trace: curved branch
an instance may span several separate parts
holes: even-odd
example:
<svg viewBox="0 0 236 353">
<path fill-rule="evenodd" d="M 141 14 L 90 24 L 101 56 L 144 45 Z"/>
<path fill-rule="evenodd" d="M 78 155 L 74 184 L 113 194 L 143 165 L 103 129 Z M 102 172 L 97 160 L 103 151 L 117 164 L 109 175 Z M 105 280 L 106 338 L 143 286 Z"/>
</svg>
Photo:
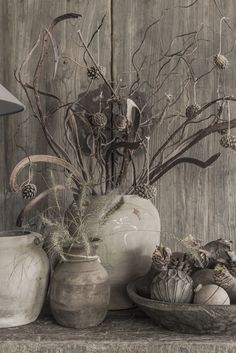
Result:
<svg viewBox="0 0 236 353">
<path fill-rule="evenodd" d="M 16 225 L 18 227 L 22 227 L 23 222 L 27 213 L 39 202 L 47 196 L 53 192 L 62 191 L 60 190 L 65 190 L 65 186 L 61 185 L 57 185 L 53 187 L 42 192 L 33 199 L 24 207 L 20 213 L 17 218 Z"/>
<path fill-rule="evenodd" d="M 34 75 L 33 86 L 36 91 L 38 91 L 37 87 L 38 87 L 39 76 L 39 72 L 41 68 L 45 58 L 47 55 L 47 48 L 49 44 L 50 43 L 46 40 L 49 38 L 49 34 L 57 24 L 65 20 L 70 19 L 76 19 L 83 16 L 77 13 L 68 13 L 57 17 L 54 19 L 49 27 L 46 32 L 46 35 L 44 36 L 44 40 L 42 49 L 40 57 L 38 61 L 36 69 Z"/>
<path fill-rule="evenodd" d="M 10 189 L 15 192 L 16 192 L 20 191 L 20 187 L 17 183 L 17 178 L 19 173 L 26 167 L 30 164 L 33 163 L 40 163 L 38 162 L 48 163 L 60 166 L 65 169 L 69 171 L 73 176 L 76 181 L 80 183 L 81 181 L 81 175 L 77 169 L 74 166 L 63 159 L 54 156 L 46 155 L 32 155 L 23 159 L 16 165 L 11 174 L 10 179 Z"/>
<path fill-rule="evenodd" d="M 132 95 L 133 91 L 134 91 L 133 88 L 134 86 L 139 84 L 140 78 L 139 71 L 135 63 L 135 56 L 138 54 L 142 47 L 145 41 L 147 35 L 151 28 L 155 25 L 160 22 L 161 18 L 164 16 L 164 12 L 163 10 L 161 16 L 147 27 L 145 31 L 142 39 L 138 47 L 132 55 L 131 62 L 136 74 L 136 80 L 134 81 L 129 89 L 129 96 Z"/>
<path fill-rule="evenodd" d="M 105 20 L 106 14 L 105 14 L 102 19 L 101 22 L 97 28 L 92 35 L 87 45 L 88 49 L 92 43 L 94 38 L 101 28 L 102 28 L 104 20 Z M 85 51 L 83 55 L 83 59 L 86 66 L 87 66 L 87 62 L 85 57 L 87 52 Z"/>
<path fill-rule="evenodd" d="M 189 157 L 186 157 L 180 158 L 176 160 L 172 163 L 168 165 L 166 169 L 165 169 L 155 177 L 155 173 L 153 173 L 153 177 L 152 182 L 153 183 L 158 179 L 168 172 L 170 170 L 177 165 L 181 163 L 188 163 L 193 164 L 199 167 L 204 169 L 208 167 L 212 164 L 220 157 L 221 153 L 217 153 L 211 157 L 206 161 L 201 161 L 201 160 Z"/>
<path fill-rule="evenodd" d="M 76 121 L 75 116 L 72 109 L 69 106 L 69 112 L 68 110 L 69 118 L 67 122 L 70 127 L 70 130 L 74 140 L 75 144 L 74 146 L 75 146 L 78 158 L 79 164 L 81 168 L 82 173 L 85 180 L 86 181 L 88 181 L 88 177 L 87 173 L 85 169 L 82 153 L 80 143 L 77 125 Z"/>
<path fill-rule="evenodd" d="M 43 90 L 38 90 L 38 93 L 41 95 L 43 95 L 54 99 L 60 102 L 61 102 L 60 98 L 53 94 L 49 92 L 41 91 Z M 24 83 L 25 87 L 30 89 L 33 90 L 34 90 L 34 87 L 28 83 Z"/>
<path fill-rule="evenodd" d="M 173 161 L 193 146 L 206 137 L 213 133 L 227 129 L 228 125 L 228 122 L 220 123 L 219 123 L 212 125 L 211 125 L 204 129 L 199 130 L 199 131 L 189 138 L 189 141 L 182 144 L 184 145 L 180 149 L 180 145 L 177 153 L 176 150 L 169 159 L 161 165 L 159 170 L 159 174 L 157 176 L 157 171 L 153 171 L 150 175 L 151 185 L 155 182 L 164 174 L 164 170 L 166 170 Z M 231 128 L 232 128 L 236 127 L 236 119 L 232 119 L 234 120 L 231 120 Z"/>
<path fill-rule="evenodd" d="M 226 97 L 221 97 L 211 101 L 207 103 L 203 106 L 201 108 L 193 118 L 189 119 L 179 126 L 169 137 L 158 150 L 153 156 L 150 162 L 150 166 L 149 167 L 151 168 L 154 162 L 157 157 L 173 139 L 177 134 L 191 122 L 191 120 L 195 119 L 196 117 L 202 113 L 208 108 L 214 104 L 220 101 L 236 101 L 236 98 L 232 96 L 224 96 Z M 221 125 L 226 127 L 222 127 L 222 130 L 227 128 L 227 123 L 225 123 Z M 217 128 L 211 132 L 220 131 L 220 128 Z M 208 128 L 206 128 L 206 129 L 202 131 L 208 131 Z M 234 126 L 231 127 L 235 127 L 235 124 Z"/>
<path fill-rule="evenodd" d="M 52 31 L 55 26 L 62 21 L 69 19 L 73 19 L 78 18 L 83 16 L 77 13 L 67 13 L 55 18 L 50 25 L 49 28 L 44 30 L 40 35 L 36 43 L 22 64 L 20 68 L 15 74 L 16 79 L 21 85 L 25 92 L 31 108 L 35 116 L 39 121 L 42 127 L 45 136 L 49 145 L 58 158 L 62 158 L 66 159 L 68 163 L 71 163 L 69 156 L 63 148 L 56 142 L 46 126 L 45 117 L 42 110 L 41 105 L 40 94 L 44 95 L 49 96 L 60 101 L 60 99 L 54 95 L 49 94 L 40 90 L 39 89 L 39 81 L 42 67 L 45 60 L 48 54 L 49 39 Z M 42 44 L 41 50 L 38 61 L 36 63 L 36 67 L 34 71 L 33 78 L 33 82 L 31 86 L 26 83 L 24 83 L 22 77 L 21 78 L 23 68 L 29 61 L 33 53 L 38 47 L 41 42 Z M 31 98 L 28 92 L 28 88 L 29 89 L 33 90 L 34 98 L 34 102 Z"/>
</svg>

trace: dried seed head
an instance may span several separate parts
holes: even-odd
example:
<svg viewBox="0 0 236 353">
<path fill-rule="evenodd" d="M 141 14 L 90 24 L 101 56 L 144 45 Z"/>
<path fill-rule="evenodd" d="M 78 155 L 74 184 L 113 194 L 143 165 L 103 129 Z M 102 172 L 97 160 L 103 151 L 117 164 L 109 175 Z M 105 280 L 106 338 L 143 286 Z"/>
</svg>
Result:
<svg viewBox="0 0 236 353">
<path fill-rule="evenodd" d="M 161 245 L 157 245 L 152 255 L 152 265 L 155 270 L 159 272 L 162 270 L 167 269 L 170 260 L 171 254 L 171 250 L 167 247 L 165 247 Z"/>
<path fill-rule="evenodd" d="M 191 119 L 195 117 L 201 108 L 198 104 L 193 104 L 189 105 L 186 109 L 186 113 L 185 113 L 187 118 Z"/>
<path fill-rule="evenodd" d="M 141 184 L 137 186 L 136 186 L 135 190 L 135 194 L 140 197 L 143 198 L 147 199 L 151 199 L 155 197 L 157 192 L 157 190 L 155 186 L 148 184 Z"/>
<path fill-rule="evenodd" d="M 105 75 L 106 71 L 105 67 L 101 66 L 99 66 L 99 70 L 98 69 L 98 68 L 94 66 L 90 66 L 92 67 L 87 68 L 87 74 L 88 78 L 91 78 L 89 79 L 94 80 L 99 79 L 99 78 L 101 75 L 99 71 L 100 70 L 103 75 Z"/>
<path fill-rule="evenodd" d="M 228 65 L 229 67 L 229 62 L 227 58 L 223 55 L 222 54 L 218 54 L 214 56 L 213 60 L 215 65 L 218 69 L 223 70 L 227 69 Z"/>
<path fill-rule="evenodd" d="M 36 185 L 29 183 L 24 186 L 23 185 L 21 192 L 22 190 L 22 195 L 23 199 L 31 199 L 35 197 L 37 193 L 37 189 Z"/>
<path fill-rule="evenodd" d="M 91 117 L 91 122 L 93 126 L 94 124 L 94 126 L 99 128 L 104 129 L 107 123 L 107 116 L 103 113 L 98 112 L 94 114 Z"/>
<path fill-rule="evenodd" d="M 222 136 L 219 142 L 222 147 L 226 148 L 230 147 L 230 135 L 225 134 L 225 135 Z"/>
<path fill-rule="evenodd" d="M 87 74 L 88 78 L 90 78 L 92 80 L 98 79 L 100 76 L 100 74 L 96 67 L 92 66 L 92 67 L 87 68 Z"/>
<path fill-rule="evenodd" d="M 236 136 L 226 134 L 224 135 L 223 135 L 219 142 L 220 142 L 220 145 L 225 148 L 230 148 L 234 150 L 236 150 Z"/>
<path fill-rule="evenodd" d="M 231 135 L 230 138 L 231 136 L 230 142 L 230 146 L 229 147 L 234 150 L 236 150 L 236 136 Z"/>
</svg>

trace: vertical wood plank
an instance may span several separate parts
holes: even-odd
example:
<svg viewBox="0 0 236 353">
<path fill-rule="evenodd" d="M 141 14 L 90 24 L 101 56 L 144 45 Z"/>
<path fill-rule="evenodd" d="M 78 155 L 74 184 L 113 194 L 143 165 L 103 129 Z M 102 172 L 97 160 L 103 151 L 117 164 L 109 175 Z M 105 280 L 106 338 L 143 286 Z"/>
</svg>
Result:
<svg viewBox="0 0 236 353">
<path fill-rule="evenodd" d="M 219 134 L 206 139 L 194 147 L 186 154 L 204 160 L 218 151 L 222 152 L 221 158 L 207 170 L 203 170 L 191 165 L 180 165 L 166 174 L 158 184 L 158 192 L 156 203 L 160 213 L 162 224 L 162 242 L 173 247 L 178 247 L 177 239 L 191 234 L 201 239 L 205 242 L 221 237 L 234 239 L 235 225 L 235 194 L 236 180 L 234 176 L 236 157 L 233 151 L 223 150 L 219 145 Z M 198 28 L 203 22 L 204 28 L 200 37 L 209 39 L 206 45 L 202 45 L 200 53 L 194 66 L 198 75 L 202 72 L 206 72 L 212 65 L 212 59 L 219 49 L 219 31 L 220 15 L 213 2 L 209 1 L 199 1 L 193 6 L 186 8 L 179 7 L 192 3 L 178 0 L 170 1 L 156 1 L 152 0 L 141 2 L 137 0 L 128 1 L 116 0 L 114 4 L 114 31 L 115 35 L 113 44 L 114 52 L 114 75 L 117 79 L 125 77 L 127 83 L 132 77 L 131 53 L 135 51 L 141 41 L 145 29 L 168 8 L 176 7 L 166 13 L 165 18 L 160 25 L 153 28 L 144 45 L 144 53 L 157 58 L 163 44 L 164 48 L 178 34 L 185 33 Z M 209 79 L 201 81 L 197 88 L 197 100 L 200 105 L 216 97 L 217 85 L 217 78 L 212 74 Z M 223 89 L 225 94 L 233 94 L 235 90 L 235 80 L 231 80 L 234 76 L 236 67 L 233 57 L 234 51 L 226 56 L 231 60 L 231 68 L 224 75 L 224 85 Z M 235 30 L 235 2 L 221 0 L 219 5 L 224 15 L 230 18 L 230 23 Z M 152 153 L 160 146 L 166 133 L 167 125 L 163 123 L 162 127 L 152 132 Z M 223 52 L 226 53 L 233 47 L 234 35 L 225 25 L 223 31 Z M 155 66 L 150 66 L 147 75 L 148 80 L 155 76 Z M 166 92 L 173 93 L 176 88 L 176 83 L 174 78 Z M 185 111 L 187 101 L 185 96 L 178 108 L 181 112 Z"/>
<path fill-rule="evenodd" d="M 4 55 L 1 73 L 1 82 L 26 105 L 26 111 L 12 117 L 6 117 L 1 122 L 1 167 L 0 176 L 2 181 L 0 187 L 0 229 L 11 228 L 15 226 L 16 217 L 25 203 L 19 194 L 5 193 L 8 185 L 9 175 L 15 164 L 27 154 L 53 154 L 46 143 L 40 127 L 36 119 L 32 117 L 26 98 L 14 78 L 14 71 L 22 62 L 37 39 L 41 29 L 49 24 L 54 18 L 67 12 L 77 12 L 83 15 L 82 21 L 68 21 L 58 26 L 55 33 L 61 52 L 82 63 L 82 52 L 76 31 L 80 28 L 87 42 L 103 16 L 107 12 L 107 19 L 104 25 L 101 58 L 103 65 L 107 67 L 109 73 L 110 55 L 110 37 L 109 0 L 102 0 L 98 2 L 93 0 L 1 0 L 0 4 L 2 9 L 0 26 L 1 30 L 0 39 L 1 46 L 4 50 Z M 41 89 L 47 91 L 54 89 L 54 93 L 62 97 L 73 99 L 82 92 L 88 81 L 84 67 L 78 67 L 62 61 L 56 81 L 52 82 L 53 57 L 51 57 L 41 83 Z M 46 188 L 44 178 L 47 177 L 47 183 L 51 183 L 46 165 L 40 165 L 36 168 L 34 180 L 40 192 Z M 62 142 L 64 138 L 60 114 L 57 121 L 52 122 L 51 128 L 55 137 Z M 27 76 L 31 78 L 34 67 L 34 61 L 28 68 Z M 60 176 L 55 180 L 59 182 L 63 179 L 63 172 L 59 170 L 53 174 Z M 97 47 L 93 46 L 93 50 L 95 57 L 97 54 Z M 44 103 L 47 108 L 49 102 L 46 98 Z M 41 207 L 47 207 L 46 200 Z"/>
<path fill-rule="evenodd" d="M 68 11 L 80 12 L 84 15 L 82 21 L 66 23 L 57 29 L 56 34 L 63 52 L 67 52 L 70 57 L 82 62 L 81 51 L 77 43 L 76 30 L 80 28 L 87 41 L 105 12 L 107 16 L 101 38 L 101 62 L 107 68 L 108 76 L 111 68 L 115 81 L 120 83 L 131 82 L 134 74 L 131 62 L 131 55 L 137 48 L 147 26 L 158 17 L 166 8 L 176 6 L 175 10 L 169 12 L 161 24 L 153 28 L 145 43 L 143 51 L 147 56 L 149 68 L 146 72 L 147 78 L 152 81 L 155 75 L 155 67 L 150 60 L 150 56 L 157 59 L 160 51 L 161 39 L 164 46 L 176 35 L 198 27 L 204 22 L 203 38 L 211 39 L 202 49 L 196 64 L 196 71 L 201 72 L 203 66 L 207 69 L 211 64 L 212 56 L 217 52 L 219 44 L 219 26 L 220 16 L 212 1 L 199 1 L 193 6 L 183 10 L 177 6 L 189 4 L 184 0 L 127 0 L 65 0 L 0 0 L 0 47 L 4 49 L 4 55 L 0 56 L 0 81 L 22 101 L 26 102 L 24 95 L 14 78 L 13 71 L 22 61 L 36 39 L 41 27 L 48 24 L 56 16 Z M 176 246 L 175 237 L 181 237 L 192 234 L 206 241 L 222 236 L 233 239 L 235 230 L 235 195 L 236 181 L 235 174 L 236 164 L 234 151 L 222 150 L 218 143 L 219 135 L 210 137 L 193 148 L 189 155 L 205 160 L 212 154 L 220 150 L 222 154 L 221 158 L 207 170 L 202 170 L 190 165 L 180 165 L 164 176 L 158 184 L 158 192 L 156 203 L 161 215 L 163 243 Z M 46 145 L 36 120 L 31 118 L 28 106 L 26 111 L 18 115 L 0 120 L 0 159 L 1 163 L 0 174 L 0 229 L 13 227 L 16 216 L 24 203 L 19 196 L 6 193 L 9 175 L 13 167 L 26 153 L 16 145 L 22 146 L 29 153 L 52 153 Z M 60 72 L 56 80 L 56 90 L 58 94 L 74 98 L 86 88 L 87 79 L 83 68 L 78 66 L 76 70 L 66 61 L 60 68 Z M 233 59 L 235 54 L 234 50 L 227 55 L 231 62 L 230 68 L 224 75 L 222 88 L 226 94 L 234 94 L 236 87 L 236 64 Z M 216 97 L 217 79 L 212 75 L 209 80 L 203 81 L 197 88 L 197 101 L 202 105 L 208 97 Z M 234 0 L 217 1 L 225 16 L 230 17 L 230 22 L 235 32 L 236 14 L 236 4 Z M 225 54 L 233 46 L 234 36 L 227 27 L 223 27 L 223 50 Z M 151 148 L 153 153 L 164 140 L 163 129 L 156 129 L 153 133 Z M 45 187 L 41 177 L 41 173 L 47 174 L 44 165 L 38 169 L 37 184 L 41 190 Z M 59 122 L 52 126 L 58 139 L 63 140 L 60 116 Z M 45 76 L 45 88 L 50 91 L 52 87 L 50 74 Z M 176 79 L 172 80 L 166 93 L 174 93 L 176 86 Z M 186 96 L 177 109 L 184 111 L 187 103 Z M 97 55 L 96 43 L 92 51 Z M 230 111 L 234 112 L 234 103 Z M 110 59 L 112 55 L 113 61 L 111 66 Z M 31 66 L 28 75 L 33 71 Z M 110 12 L 112 6 L 112 19 Z M 45 106 L 49 101 L 45 100 Z"/>
</svg>

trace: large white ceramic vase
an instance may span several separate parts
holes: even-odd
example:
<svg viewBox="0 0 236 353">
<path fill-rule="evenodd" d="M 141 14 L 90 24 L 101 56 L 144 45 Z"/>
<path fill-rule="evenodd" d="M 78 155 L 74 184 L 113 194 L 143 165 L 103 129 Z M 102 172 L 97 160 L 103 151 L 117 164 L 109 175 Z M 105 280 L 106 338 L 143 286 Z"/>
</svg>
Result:
<svg viewBox="0 0 236 353">
<path fill-rule="evenodd" d="M 107 222 L 102 226 L 99 232 L 99 236 L 102 240 L 98 246 L 97 253 L 109 275 L 111 287 L 111 297 L 109 309 L 112 310 L 126 309 L 132 307 L 132 303 L 127 296 L 126 289 L 127 284 L 133 279 L 143 275 L 149 270 L 151 263 L 151 256 L 156 246 L 160 241 L 160 220 L 158 211 L 151 201 L 132 195 L 124 196 L 124 204 L 109 217 Z"/>
<path fill-rule="evenodd" d="M 16 231 L 9 231 L 7 232 L 0 232 L 0 328 L 24 325 L 36 320 L 42 308 L 47 290 L 49 270 L 49 262 L 45 252 L 42 250 L 42 239 L 40 234 L 30 232 Z"/>
</svg>

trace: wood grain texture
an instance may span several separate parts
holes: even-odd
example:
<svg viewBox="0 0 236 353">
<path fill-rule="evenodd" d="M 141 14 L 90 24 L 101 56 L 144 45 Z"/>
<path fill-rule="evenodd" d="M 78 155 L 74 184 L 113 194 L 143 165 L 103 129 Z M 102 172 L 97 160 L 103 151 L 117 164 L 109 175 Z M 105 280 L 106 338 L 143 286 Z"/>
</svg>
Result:
<svg viewBox="0 0 236 353">
<path fill-rule="evenodd" d="M 4 49 L 3 54 L 3 84 L 22 101 L 26 102 L 25 97 L 16 82 L 14 76 L 14 71 L 23 59 L 36 39 L 41 26 L 41 21 L 35 21 L 34 13 L 42 18 L 47 16 L 43 13 L 47 13 L 45 3 L 21 1 L 14 1 L 1 1 L 2 8 L 1 35 Z M 2 230 L 14 227 L 15 220 L 15 216 L 19 211 L 23 204 L 21 197 L 8 192 L 8 182 L 10 173 L 13 167 L 21 158 L 25 156 L 24 152 L 18 145 L 22 147 L 29 153 L 35 152 L 40 149 L 43 154 L 47 151 L 45 144 L 42 140 L 42 136 L 39 132 L 39 128 L 35 119 L 33 125 L 26 121 L 31 114 L 28 108 L 25 112 L 9 117 L 4 118 L 4 137 L 1 145 L 4 150 L 4 155 L 1 159 L 1 169 L 4 174 L 2 178 L 4 184 L 1 191 L 5 196 L 1 204 L 1 214 L 2 218 L 1 227 Z M 40 179 L 37 182 L 40 188 L 41 183 Z M 28 16 L 29 12 L 33 15 Z"/>
<path fill-rule="evenodd" d="M 235 321 L 235 317 L 236 305 L 207 305 L 176 303 L 170 303 L 153 300 L 144 297 L 139 294 L 139 290 L 143 288 L 143 279 L 139 278 L 130 283 L 127 288 L 128 294 L 135 304 L 151 318 L 153 322 L 169 330 L 179 332 L 186 334 L 193 334 L 200 335 L 208 334 L 212 335 L 216 334 L 235 335 L 236 328 Z"/>
<path fill-rule="evenodd" d="M 178 166 L 163 177 L 158 184 L 158 194 L 156 200 L 156 204 L 160 212 L 162 228 L 162 242 L 175 248 L 179 245 L 176 239 L 192 234 L 205 242 L 221 237 L 234 239 L 235 227 L 235 199 L 234 190 L 236 186 L 235 171 L 235 155 L 233 151 L 223 150 L 219 145 L 219 135 L 212 136 L 195 146 L 190 152 L 185 154 L 205 160 L 214 153 L 221 151 L 222 155 L 220 159 L 206 171 L 187 164 Z M 151 0 L 141 2 L 137 0 L 127 1 L 114 1 L 113 17 L 114 23 L 114 76 L 118 78 L 121 72 L 129 73 L 128 81 L 132 79 L 131 55 L 140 43 L 146 27 L 165 12 L 164 20 L 160 25 L 154 26 L 145 43 L 143 52 L 147 55 L 158 57 L 161 46 L 166 47 L 174 36 L 199 28 L 203 22 L 204 27 L 201 37 L 210 40 L 203 45 L 194 65 L 196 75 L 207 71 L 212 65 L 213 55 L 219 51 L 219 24 L 221 16 L 213 1 L 198 1 L 195 5 L 188 8 L 179 8 L 194 2 L 188 1 L 157 1 Z M 197 87 L 197 101 L 200 105 L 216 96 L 217 84 L 217 79 L 215 75 L 211 75 L 207 80 L 203 80 Z M 232 78 L 235 74 L 234 51 L 228 56 L 231 61 L 230 71 L 226 72 L 223 78 L 222 92 L 235 94 L 235 82 Z M 225 16 L 229 17 L 231 26 L 235 31 L 235 1 L 217 1 L 219 7 Z M 153 153 L 160 146 L 168 128 L 168 124 L 163 124 L 161 128 L 156 129 L 152 134 L 152 141 L 151 148 Z M 223 29 L 223 43 L 222 52 L 227 53 L 233 47 L 234 35 L 226 25 Z M 177 75 L 169 85 L 166 92 L 173 94 L 177 86 Z M 184 113 L 188 102 L 185 96 L 178 104 L 178 109 Z M 155 77 L 157 67 L 150 65 L 147 78 Z M 167 11 L 168 7 L 173 9 Z"/>
<path fill-rule="evenodd" d="M 147 55 L 149 67 L 145 73 L 151 82 L 154 78 L 156 67 L 149 58 L 158 58 L 161 44 L 165 47 L 174 36 L 199 27 L 204 22 L 202 38 L 208 38 L 210 42 L 204 42 L 195 66 L 197 74 L 210 67 L 213 55 L 219 50 L 219 22 L 221 16 L 213 1 L 209 0 L 204 1 L 200 0 L 188 8 L 180 7 L 190 4 L 190 0 L 99 0 L 0 0 L 0 43 L 4 50 L 0 60 L 1 67 L 0 74 L 0 81 L 25 103 L 27 101 L 15 81 L 13 71 L 20 64 L 34 42 L 42 25 L 48 25 L 54 17 L 68 11 L 79 12 L 84 16 L 81 20 L 65 23 L 56 30 L 56 36 L 59 40 L 62 52 L 66 52 L 72 58 L 81 62 L 82 58 L 76 35 L 76 31 L 79 26 L 87 41 L 104 14 L 107 14 L 102 34 L 101 62 L 107 68 L 108 78 L 111 73 L 115 82 L 131 82 L 134 76 L 131 61 L 132 54 L 138 46 L 147 26 L 165 11 L 165 19 L 151 30 L 142 51 Z M 178 243 L 175 238 L 192 234 L 205 241 L 211 240 L 222 236 L 234 239 L 235 227 L 235 194 L 236 182 L 235 173 L 236 169 L 235 152 L 220 149 L 218 135 L 210 137 L 193 148 L 189 155 L 205 160 L 212 154 L 221 150 L 222 154 L 221 158 L 207 170 L 202 170 L 190 165 L 181 165 L 176 167 L 163 177 L 158 184 L 158 192 L 156 203 L 161 215 L 163 242 L 174 247 Z M 30 115 L 28 107 L 25 112 L 9 118 L 3 118 L 0 122 L 0 133 L 1 143 L 0 156 L 1 160 L 0 177 L 2 182 L 0 188 L 0 229 L 11 228 L 23 204 L 20 196 L 6 193 L 10 171 L 25 154 L 17 145 L 22 146 L 29 154 L 51 152 L 46 145 L 39 126 L 33 118 L 22 124 Z M 79 66 L 75 67 L 66 59 L 61 65 L 55 82 L 57 93 L 65 97 L 73 98 L 85 89 L 87 83 L 83 68 Z M 218 0 L 217 3 L 222 10 L 224 16 L 230 17 L 230 23 L 233 29 L 233 34 L 225 25 L 223 29 L 223 54 L 231 50 L 234 40 L 236 17 L 236 4 L 234 0 Z M 206 97 L 216 97 L 217 79 L 213 74 L 208 80 L 203 80 L 197 88 L 197 99 L 200 105 L 206 101 Z M 233 79 L 236 73 L 236 65 L 233 59 L 235 50 L 227 55 L 231 62 L 230 70 L 224 74 L 222 89 L 225 94 L 234 94 L 236 87 L 236 80 Z M 163 128 L 154 130 L 151 148 L 154 152 L 164 139 L 164 132 L 168 126 L 164 123 Z M 43 83 L 48 91 L 52 89 L 52 62 L 49 61 L 47 74 Z M 60 115 L 57 121 L 52 122 L 52 128 L 59 139 L 63 140 Z M 39 174 L 36 179 L 40 189 L 45 189 L 41 176 L 42 171 L 46 177 L 48 173 L 45 166 L 37 170 Z M 169 93 L 175 92 L 178 80 L 174 78 L 165 89 Z M 178 106 L 179 111 L 184 111 L 189 99 L 185 96 Z M 91 50 L 97 55 L 96 42 Z M 49 101 L 45 98 L 45 106 L 49 105 Z M 168 12 L 164 9 L 176 7 Z M 29 67 L 29 76 L 33 68 Z M 183 67 L 178 74 L 183 74 Z M 233 114 L 235 102 L 231 109 Z"/>
<path fill-rule="evenodd" d="M 0 336 L 0 353 L 14 353 L 18 352 L 37 353 L 99 353 L 210 353 L 214 352 L 221 353 L 235 353 L 236 349 L 235 336 L 226 334 L 210 335 L 182 334 L 166 330 L 153 324 L 151 320 L 139 311 L 135 310 L 110 311 L 103 324 L 91 329 L 79 330 L 65 328 L 55 324 L 50 317 L 42 318 L 32 324 L 23 326 L 21 328 L 1 329 Z"/>
<path fill-rule="evenodd" d="M 41 29 L 49 25 L 55 17 L 68 12 L 76 12 L 84 14 L 82 20 L 67 21 L 56 28 L 55 37 L 58 42 L 60 52 L 83 64 L 82 53 L 76 31 L 81 30 L 87 42 L 89 40 L 102 16 L 107 12 L 107 20 L 103 28 L 104 48 L 101 53 L 101 57 L 109 72 L 110 54 L 110 41 L 109 0 L 98 1 L 92 0 L 20 0 L 1 0 L 1 21 L 0 26 L 1 30 L 0 41 L 4 50 L 4 54 L 0 59 L 2 63 L 0 73 L 1 82 L 26 105 L 26 112 L 1 120 L 1 145 L 0 154 L 1 160 L 0 177 L 2 181 L 0 189 L 0 229 L 6 229 L 15 227 L 16 218 L 25 203 L 20 194 L 7 193 L 10 173 L 15 165 L 23 158 L 28 155 L 40 153 L 53 154 L 47 145 L 37 120 L 33 117 L 25 96 L 14 78 L 14 70 L 18 68 L 38 38 Z M 52 83 L 53 71 L 53 57 L 52 52 L 41 80 L 41 89 L 50 92 L 54 92 L 63 99 L 75 99 L 88 85 L 84 67 L 73 64 L 70 59 L 61 60 L 57 77 Z M 62 169 L 56 169 L 53 173 L 55 180 L 53 180 L 46 165 L 34 167 L 34 180 L 40 192 L 53 183 L 60 183 L 64 178 Z M 59 113 L 50 123 L 50 127 L 53 134 L 61 143 L 65 142 L 62 125 L 62 117 Z M 26 77 L 31 77 L 35 66 L 34 57 L 26 72 Z M 47 109 L 51 103 L 47 97 L 42 102 Z M 40 208 L 44 209 L 48 207 L 45 201 Z M 27 171 L 22 177 L 21 182 L 27 178 Z M 67 198 L 62 195 L 62 201 L 66 202 Z M 97 48 L 91 48 L 96 52 Z M 33 212 L 32 217 L 37 213 Z"/>
</svg>

